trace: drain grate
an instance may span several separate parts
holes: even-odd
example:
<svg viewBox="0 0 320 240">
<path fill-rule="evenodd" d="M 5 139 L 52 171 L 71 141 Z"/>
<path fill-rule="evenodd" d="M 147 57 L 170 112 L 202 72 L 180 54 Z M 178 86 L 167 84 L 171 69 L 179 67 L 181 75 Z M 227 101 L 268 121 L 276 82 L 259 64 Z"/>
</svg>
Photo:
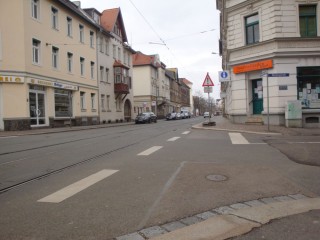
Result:
<svg viewBox="0 0 320 240">
<path fill-rule="evenodd" d="M 227 177 L 223 175 L 218 175 L 212 174 L 205 177 L 207 178 L 207 179 L 211 181 L 217 181 L 215 182 L 226 181 L 228 178 Z"/>
</svg>

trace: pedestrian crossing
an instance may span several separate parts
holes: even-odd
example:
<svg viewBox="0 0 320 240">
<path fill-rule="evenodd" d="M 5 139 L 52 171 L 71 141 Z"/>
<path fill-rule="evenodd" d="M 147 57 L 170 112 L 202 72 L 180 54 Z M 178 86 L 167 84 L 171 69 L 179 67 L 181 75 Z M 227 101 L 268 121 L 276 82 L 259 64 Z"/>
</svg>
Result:
<svg viewBox="0 0 320 240">
<path fill-rule="evenodd" d="M 120 170 L 105 169 L 98 172 L 80 180 L 53 193 L 49 195 L 38 200 L 37 202 L 42 203 L 60 203 L 69 198 L 88 188 L 93 185 L 111 176 Z M 239 145 L 258 144 L 256 143 L 251 143 L 240 133 L 233 133 L 229 132 L 228 135 L 232 144 L 235 145 Z M 148 156 L 158 151 L 164 147 L 162 146 L 153 146 L 137 154 L 137 156 Z M 167 140 L 167 142 L 175 142 L 182 137 L 172 137 Z M 187 131 L 180 134 L 186 135 L 190 133 L 190 131 Z"/>
</svg>

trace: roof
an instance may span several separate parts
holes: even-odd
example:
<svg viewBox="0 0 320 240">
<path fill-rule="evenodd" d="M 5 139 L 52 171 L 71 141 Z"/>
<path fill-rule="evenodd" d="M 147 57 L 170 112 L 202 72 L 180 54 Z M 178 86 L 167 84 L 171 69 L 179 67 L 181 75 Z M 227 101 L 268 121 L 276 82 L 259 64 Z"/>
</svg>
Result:
<svg viewBox="0 0 320 240">
<path fill-rule="evenodd" d="M 193 85 L 193 83 L 187 79 L 185 78 L 181 78 L 182 82 L 186 84 L 187 85 Z"/>
<path fill-rule="evenodd" d="M 105 29 L 110 32 L 115 32 L 113 31 L 116 24 L 118 22 L 120 29 L 122 37 L 122 41 L 124 42 L 128 42 L 123 20 L 120 8 L 115 8 L 111 9 L 103 10 L 100 22 L 101 20 L 101 26 Z"/>
<path fill-rule="evenodd" d="M 159 67 L 162 65 L 158 66 L 158 64 L 155 64 L 155 55 L 146 55 L 141 52 L 138 52 L 134 54 L 132 58 L 133 58 L 133 66 L 139 66 L 150 65 L 154 67 Z"/>
<path fill-rule="evenodd" d="M 129 67 L 128 67 L 120 62 L 121 61 L 115 60 L 114 65 L 113 63 L 113 67 L 119 67 L 129 69 Z"/>
<path fill-rule="evenodd" d="M 100 26 L 93 21 L 83 12 L 82 12 L 83 10 L 75 4 L 69 0 L 58 0 L 56 1 L 63 5 L 76 14 L 83 20 L 84 20 L 92 25 L 97 28 L 100 28 Z"/>
</svg>

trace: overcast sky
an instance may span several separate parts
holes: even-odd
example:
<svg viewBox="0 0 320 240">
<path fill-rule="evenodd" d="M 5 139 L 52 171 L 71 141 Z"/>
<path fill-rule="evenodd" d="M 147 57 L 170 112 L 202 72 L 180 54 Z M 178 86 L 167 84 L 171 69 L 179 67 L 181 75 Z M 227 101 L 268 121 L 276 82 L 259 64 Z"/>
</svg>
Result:
<svg viewBox="0 0 320 240">
<path fill-rule="evenodd" d="M 168 0 L 164 1 L 158 0 L 81 0 L 81 8 L 95 8 L 101 12 L 106 9 L 121 7 L 122 14 L 129 43 L 135 51 L 140 51 L 145 54 L 159 54 L 161 61 L 168 67 L 177 67 L 179 70 L 179 77 L 187 79 L 193 83 L 193 94 L 198 91 L 202 92 L 204 97 L 208 97 L 203 92 L 202 84 L 208 71 L 214 83 L 213 92 L 212 96 L 216 99 L 220 99 L 220 86 L 218 78 L 218 71 L 221 71 L 221 57 L 217 54 L 212 54 L 212 52 L 219 53 L 218 43 L 219 37 L 219 13 L 216 9 L 215 0 Z M 161 43 L 161 38 L 167 45 L 150 44 L 150 42 L 157 43 Z"/>
</svg>

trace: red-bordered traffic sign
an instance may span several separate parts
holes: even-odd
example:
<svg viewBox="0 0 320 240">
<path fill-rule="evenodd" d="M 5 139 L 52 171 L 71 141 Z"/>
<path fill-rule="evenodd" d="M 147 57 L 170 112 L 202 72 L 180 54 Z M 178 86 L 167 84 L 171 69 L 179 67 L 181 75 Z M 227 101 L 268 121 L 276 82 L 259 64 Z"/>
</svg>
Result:
<svg viewBox="0 0 320 240">
<path fill-rule="evenodd" d="M 214 86 L 214 84 L 209 75 L 209 73 L 207 73 L 207 74 L 204 81 L 202 85 L 203 87 Z"/>
</svg>

